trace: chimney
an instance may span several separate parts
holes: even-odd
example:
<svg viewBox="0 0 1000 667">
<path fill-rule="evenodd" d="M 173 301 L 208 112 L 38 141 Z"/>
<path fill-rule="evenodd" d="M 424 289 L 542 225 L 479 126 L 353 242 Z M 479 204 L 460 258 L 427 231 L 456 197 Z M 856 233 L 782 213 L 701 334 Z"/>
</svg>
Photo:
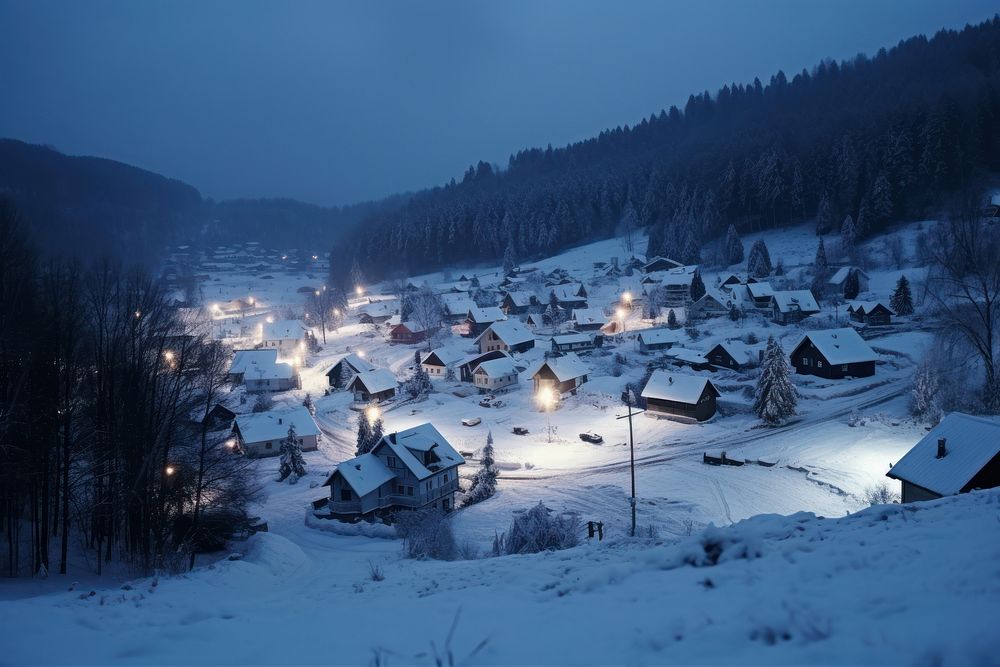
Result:
<svg viewBox="0 0 1000 667">
<path fill-rule="evenodd" d="M 946 445 L 946 438 L 939 438 L 937 446 L 937 454 L 936 458 L 940 459 L 946 456 L 947 452 Z"/>
</svg>

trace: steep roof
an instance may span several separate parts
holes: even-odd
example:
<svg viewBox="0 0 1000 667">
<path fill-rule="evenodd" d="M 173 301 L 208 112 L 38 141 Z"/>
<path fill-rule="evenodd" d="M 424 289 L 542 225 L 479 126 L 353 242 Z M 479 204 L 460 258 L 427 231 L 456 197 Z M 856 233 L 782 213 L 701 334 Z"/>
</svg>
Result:
<svg viewBox="0 0 1000 667">
<path fill-rule="evenodd" d="M 572 302 L 584 301 L 587 298 L 579 295 L 582 285 L 578 283 L 574 283 L 572 284 L 553 286 L 552 291 L 555 295 L 557 300 L 561 302 L 565 301 Z"/>
<path fill-rule="evenodd" d="M 572 309 L 571 319 L 579 324 L 604 324 L 608 319 L 604 314 L 602 309 L 594 307 L 589 308 Z"/>
<path fill-rule="evenodd" d="M 304 338 L 308 329 L 300 320 L 278 320 L 272 323 L 266 323 L 262 324 L 262 340 L 300 340 Z"/>
<path fill-rule="evenodd" d="M 762 346 L 760 345 L 752 346 L 740 341 L 723 341 L 709 350 L 709 354 L 717 347 L 721 348 L 728 354 L 738 363 L 742 364 L 747 363 L 752 363 L 758 360 L 758 353 Z"/>
<path fill-rule="evenodd" d="M 683 331 L 664 328 L 656 328 L 639 331 L 638 338 L 643 343 L 647 345 L 653 344 L 672 343 L 680 342 L 685 336 Z"/>
<path fill-rule="evenodd" d="M 820 310 L 814 296 L 810 290 L 785 290 L 773 292 L 772 297 L 775 305 L 781 313 L 795 312 L 816 313 Z"/>
<path fill-rule="evenodd" d="M 287 433 L 290 426 L 294 425 L 298 437 L 316 435 L 320 435 L 320 431 L 308 410 L 303 406 L 291 408 L 237 416 L 235 421 L 235 425 L 245 442 L 279 441 L 287 437 Z"/>
<path fill-rule="evenodd" d="M 949 414 L 917 443 L 886 473 L 889 477 L 906 481 L 942 495 L 950 495 L 958 493 L 995 457 L 1000 453 L 1000 423 L 987 419 L 954 412 Z M 937 459 L 938 441 L 941 437 L 945 439 L 946 456 Z"/>
<path fill-rule="evenodd" d="M 395 475 L 379 457 L 370 452 L 338 464 L 334 474 L 339 473 L 358 496 L 364 496 L 374 491 L 384 484 L 394 479 Z M 325 485 L 329 485 L 331 480 L 328 480 Z"/>
<path fill-rule="evenodd" d="M 509 297 L 515 307 L 526 307 L 531 305 L 534 296 L 532 293 L 525 291 L 505 291 L 505 298 Z"/>
<path fill-rule="evenodd" d="M 808 339 L 831 365 L 835 365 L 873 361 L 877 360 L 877 355 L 858 333 L 855 329 L 849 327 L 827 330 L 808 332 L 796 347 L 796 351 Z"/>
<path fill-rule="evenodd" d="M 425 479 L 440 470 L 464 464 L 465 460 L 432 424 L 426 423 L 395 433 L 386 434 L 372 450 L 373 455 L 384 447 L 388 447 L 409 470 L 420 480 Z M 432 451 L 439 461 L 425 465 L 414 453 Z"/>
<path fill-rule="evenodd" d="M 469 320 L 476 323 L 490 323 L 505 320 L 506 316 L 498 306 L 493 306 L 489 307 L 476 307 L 470 308 L 467 315 Z"/>
<path fill-rule="evenodd" d="M 388 369 L 375 369 L 375 370 L 364 372 L 357 375 L 353 379 L 349 388 L 353 388 L 356 385 L 361 385 L 369 393 L 379 393 L 387 390 L 396 388 L 398 384 L 395 376 Z"/>
<path fill-rule="evenodd" d="M 653 372 L 641 394 L 642 397 L 688 404 L 697 404 L 707 386 L 716 397 L 720 395 L 715 386 L 707 377 L 675 373 L 660 369 Z"/>
<path fill-rule="evenodd" d="M 483 360 L 503 358 L 512 358 L 506 351 L 498 350 L 493 350 L 482 353 L 478 353 L 467 356 L 460 362 L 460 367 L 463 367 L 471 365 L 473 371 Z"/>
<path fill-rule="evenodd" d="M 443 347 L 433 350 L 428 353 L 421 359 L 421 363 L 438 366 L 450 366 L 457 363 L 463 359 L 465 355 L 459 350 L 453 347 Z"/>
<path fill-rule="evenodd" d="M 485 361 L 476 366 L 474 373 L 478 373 L 480 370 L 488 376 L 493 377 L 512 374 L 516 375 L 517 371 L 515 363 L 513 359 L 508 357 Z"/>
<path fill-rule="evenodd" d="M 853 266 L 845 266 L 839 268 L 831 277 L 828 282 L 831 284 L 840 285 L 847 279 L 848 275 L 851 271 L 856 271 L 861 275 L 867 278 L 868 274 L 860 268 Z"/>
<path fill-rule="evenodd" d="M 547 367 L 555 376 L 559 382 L 562 382 L 589 374 L 590 368 L 576 355 L 571 353 L 560 357 L 555 357 L 547 359 L 532 373 L 533 377 L 539 373 L 543 367 Z"/>
<path fill-rule="evenodd" d="M 375 366 L 359 356 L 355 353 L 349 353 L 339 358 L 325 374 L 330 375 L 335 367 L 339 364 L 343 363 L 350 367 L 355 374 L 375 370 Z"/>
<path fill-rule="evenodd" d="M 869 314 L 879 307 L 886 309 L 890 314 L 895 315 L 895 311 L 888 305 L 884 302 L 880 301 L 850 301 L 848 307 L 848 312 L 857 312 L 863 314 L 861 315 Z"/>
<path fill-rule="evenodd" d="M 509 346 L 519 345 L 529 341 L 534 340 L 534 334 L 529 330 L 518 320 L 513 319 L 494 322 L 472 342 L 477 343 L 491 331 L 505 344 Z"/>
</svg>

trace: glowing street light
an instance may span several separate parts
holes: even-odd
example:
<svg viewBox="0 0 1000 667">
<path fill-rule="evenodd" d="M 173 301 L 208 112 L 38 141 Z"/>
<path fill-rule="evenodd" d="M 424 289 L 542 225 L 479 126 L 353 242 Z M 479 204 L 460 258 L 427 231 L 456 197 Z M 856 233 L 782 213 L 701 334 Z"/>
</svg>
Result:
<svg viewBox="0 0 1000 667">
<path fill-rule="evenodd" d="M 381 415 L 381 410 L 376 404 L 372 404 L 367 407 L 365 411 L 365 415 L 370 425 L 372 425 L 379 419 Z"/>
<path fill-rule="evenodd" d="M 545 412 L 547 416 L 547 442 L 552 442 L 551 412 L 555 405 L 557 400 L 556 394 L 552 387 L 547 385 L 541 385 L 536 393 L 536 400 L 541 410 Z"/>
<path fill-rule="evenodd" d="M 632 296 L 630 292 L 627 291 L 622 293 L 621 298 L 622 303 L 626 305 L 631 306 L 632 300 Z"/>
<path fill-rule="evenodd" d="M 358 285 L 355 289 L 357 296 L 362 296 L 364 292 L 364 288 L 362 286 Z"/>
<path fill-rule="evenodd" d="M 359 356 L 357 357 L 363 358 L 367 355 L 366 354 L 364 350 L 359 350 L 355 353 Z"/>
<path fill-rule="evenodd" d="M 316 289 L 318 290 L 315 290 L 315 296 L 318 297 L 320 296 L 320 290 Z"/>
<path fill-rule="evenodd" d="M 171 476 L 175 474 L 176 470 L 173 466 L 169 465 L 165 467 L 165 473 L 167 476 Z"/>
</svg>

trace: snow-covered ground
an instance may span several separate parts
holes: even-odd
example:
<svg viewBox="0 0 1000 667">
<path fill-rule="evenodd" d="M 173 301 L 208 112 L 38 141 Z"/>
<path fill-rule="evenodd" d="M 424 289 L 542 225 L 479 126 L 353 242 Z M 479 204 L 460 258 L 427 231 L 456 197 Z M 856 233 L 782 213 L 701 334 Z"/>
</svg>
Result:
<svg viewBox="0 0 1000 667">
<path fill-rule="evenodd" d="M 320 485 L 336 464 L 354 455 L 357 416 L 345 391 L 324 396 L 326 372 L 338 356 L 351 351 L 405 379 L 420 346 L 391 345 L 358 320 L 353 312 L 301 369 L 302 389 L 276 395 L 277 404 L 299 405 L 308 391 L 323 435 L 318 451 L 305 454 L 309 473 L 295 486 L 274 483 L 277 459 L 256 462 L 270 495 L 258 510 L 271 529 L 247 543 L 243 561 L 220 561 L 185 576 L 132 582 L 130 591 L 85 579 L 74 590 L 15 600 L 66 586 L 73 579 L 0 587 L 4 635 L 21 637 L 0 662 L 266 663 L 405 664 L 434 662 L 427 652 L 444 650 L 452 621 L 459 617 L 450 645 L 459 659 L 488 642 L 468 664 L 726 662 L 936 662 L 941 658 L 968 663 L 1000 647 L 990 634 L 986 611 L 1000 612 L 995 536 L 998 496 L 991 493 L 914 508 L 863 510 L 865 489 L 885 480 L 884 474 L 925 432 L 907 417 L 909 379 L 932 335 L 905 321 L 870 341 L 879 356 L 875 377 L 832 381 L 793 375 L 800 397 L 797 416 L 782 428 L 762 429 L 749 410 L 753 377 L 725 371 L 709 374 L 722 392 L 719 415 L 702 425 L 634 418 L 638 524 L 657 533 L 662 544 L 629 542 L 629 429 L 619 397 L 626 383 L 640 380 L 652 356 L 640 355 L 634 336 L 646 323 L 638 309 L 627 316 L 627 334 L 609 343 L 607 353 L 582 357 L 592 370 L 589 382 L 548 414 L 535 405 L 527 372 L 514 390 L 498 395 L 504 406 L 484 408 L 469 384 L 435 380 L 436 391 L 418 401 L 395 400 L 382 414 L 389 432 L 430 421 L 461 451 L 477 451 L 492 431 L 501 474 L 497 496 L 454 514 L 455 537 L 484 551 L 517 511 L 539 502 L 606 524 L 607 540 L 556 554 L 442 563 L 403 561 L 398 540 L 342 535 L 328 522 L 305 519 L 311 503 L 327 493 Z M 203 288 L 207 305 L 253 296 L 254 307 L 241 318 L 214 317 L 214 331 L 237 346 L 250 344 L 261 321 L 302 315 L 305 297 L 299 288 L 321 286 L 320 276 L 271 271 L 269 279 L 220 264 Z M 594 262 L 629 256 L 616 238 L 583 246 L 531 265 L 547 272 L 560 267 L 587 286 L 589 306 L 611 310 L 636 278 L 595 280 Z M 774 336 L 788 353 L 805 333 L 801 326 L 779 326 L 754 317 L 738 324 L 721 317 L 703 323 L 683 346 L 705 351 L 725 339 Z M 746 248 L 759 236 L 792 277 L 812 262 L 817 240 L 809 226 L 744 237 Z M 686 556 L 699 551 L 708 534 L 762 554 L 704 569 L 682 565 Z M 871 292 L 860 297 L 886 300 L 900 270 L 871 271 Z M 449 276 L 477 274 L 485 288 L 501 279 L 497 267 L 455 267 Z M 549 342 L 540 338 L 535 349 L 516 357 L 528 369 L 540 362 Z M 740 467 L 703 465 L 703 452 L 752 462 Z M 443 343 L 469 353 L 472 339 L 453 336 Z M 842 308 L 823 310 L 820 324 L 846 317 Z M 603 444 L 588 444 L 577 437 L 586 430 L 603 434 Z M 385 568 L 385 582 L 370 581 L 370 562 Z M 450 277 L 433 273 L 411 279 L 437 285 Z M 702 274 L 709 288 L 729 270 Z M 918 283 L 924 271 L 912 266 L 902 272 Z M 911 247 L 916 225 L 898 231 Z M 460 425 L 466 416 L 483 419 L 475 428 Z M 468 478 L 477 466 L 473 459 L 460 474 Z M 58 627 L 60 642 L 41 641 Z M 824 522 L 796 512 L 840 518 Z M 616 352 L 627 360 L 620 370 L 612 360 Z M 528 436 L 513 435 L 513 426 L 528 428 Z M 699 533 L 708 524 L 732 528 Z"/>
</svg>

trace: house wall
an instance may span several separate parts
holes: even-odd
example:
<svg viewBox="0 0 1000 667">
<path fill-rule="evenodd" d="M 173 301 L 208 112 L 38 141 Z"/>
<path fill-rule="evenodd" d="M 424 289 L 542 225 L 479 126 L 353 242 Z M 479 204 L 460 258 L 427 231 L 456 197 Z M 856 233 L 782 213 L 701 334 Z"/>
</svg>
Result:
<svg viewBox="0 0 1000 667">
<path fill-rule="evenodd" d="M 275 440 L 251 442 L 246 442 L 240 437 L 240 446 L 245 455 L 249 458 L 264 458 L 276 456 L 280 454 L 281 443 L 284 438 Z M 315 434 L 314 435 L 302 436 L 298 438 L 302 451 L 316 451 L 318 448 L 318 438 Z"/>
<path fill-rule="evenodd" d="M 277 349 L 280 356 L 289 356 L 304 351 L 304 339 L 284 339 L 280 340 L 262 340 L 261 348 Z"/>
<path fill-rule="evenodd" d="M 447 372 L 447 367 L 445 366 L 435 365 L 425 363 L 421 364 L 424 371 L 431 377 L 443 378 Z"/>
<path fill-rule="evenodd" d="M 839 365 L 831 365 L 810 342 L 806 341 L 793 352 L 791 362 L 795 368 L 797 374 L 812 375 L 829 379 L 842 379 L 848 377 L 868 377 L 875 374 L 875 361 Z"/>
<path fill-rule="evenodd" d="M 940 498 L 939 494 L 902 480 L 901 499 L 903 503 L 915 502 Z"/>
<path fill-rule="evenodd" d="M 708 361 L 713 365 L 732 369 L 737 371 L 742 370 L 741 365 L 727 352 L 722 348 L 718 346 L 710 351 L 708 355 Z"/>
<path fill-rule="evenodd" d="M 329 508 L 332 513 L 346 518 L 354 516 L 387 516 L 399 510 L 435 507 L 448 511 L 454 508 L 454 495 L 458 488 L 459 481 L 457 466 L 437 472 L 426 480 L 418 480 L 401 463 L 396 467 L 390 467 L 398 476 L 360 498 L 353 492 L 340 475 L 335 475 L 332 482 Z M 350 500 L 344 500 L 341 493 L 345 489 L 350 491 Z M 380 456 L 386 462 L 389 456 Z"/>
<path fill-rule="evenodd" d="M 963 492 L 975 489 L 988 489 L 1000 486 L 1000 454 L 997 454 L 962 490 Z"/>
<path fill-rule="evenodd" d="M 647 412 L 655 416 L 677 417 L 702 421 L 709 419 L 717 412 L 717 404 L 716 397 L 706 389 L 702 396 L 697 404 L 692 404 L 656 399 L 646 399 L 647 407 Z"/>
<path fill-rule="evenodd" d="M 483 373 L 474 374 L 474 383 L 478 388 L 486 390 L 496 390 L 508 387 L 517 383 L 517 374 L 513 373 L 500 376 L 490 377 Z"/>
<path fill-rule="evenodd" d="M 245 383 L 247 392 L 252 393 L 261 393 L 285 391 L 298 388 L 298 377 L 294 376 L 290 379 L 260 379 L 246 378 Z"/>
<path fill-rule="evenodd" d="M 360 402 L 368 402 L 372 401 L 379 402 L 386 400 L 395 396 L 395 389 L 394 388 L 375 393 L 370 393 L 364 390 L 355 390 L 354 393 L 355 401 Z"/>
</svg>

